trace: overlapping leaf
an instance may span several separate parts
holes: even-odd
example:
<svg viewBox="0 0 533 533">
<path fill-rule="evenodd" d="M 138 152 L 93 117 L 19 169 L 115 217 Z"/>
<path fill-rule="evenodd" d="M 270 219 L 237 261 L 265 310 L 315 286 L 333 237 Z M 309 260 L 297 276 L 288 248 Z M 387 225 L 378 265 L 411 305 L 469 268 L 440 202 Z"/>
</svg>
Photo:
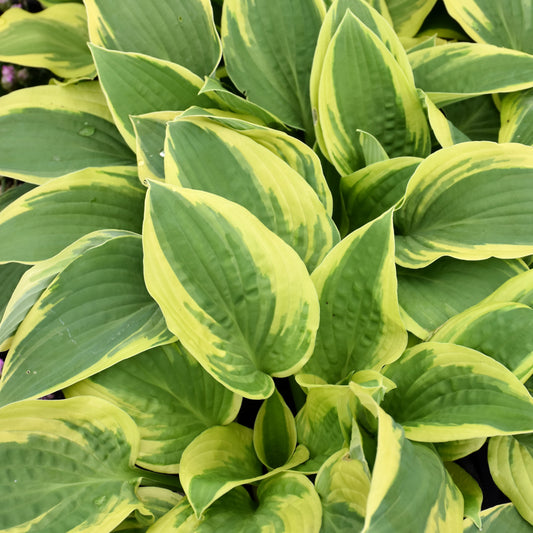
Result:
<svg viewBox="0 0 533 533">
<path fill-rule="evenodd" d="M 435 4 L 437 0 L 385 0 L 396 31 L 399 35 L 406 36 L 411 36 L 415 35 L 422 25 L 425 19 Z"/>
<path fill-rule="evenodd" d="M 93 43 L 108 49 L 144 54 L 181 65 L 199 76 L 208 76 L 214 71 L 221 57 L 220 41 L 214 25 L 212 8 L 209 0 L 159 0 L 156 8 L 142 0 L 124 0 L 119 3 L 111 3 L 104 0 L 86 0 L 90 38 Z"/>
<path fill-rule="evenodd" d="M 141 437 L 137 463 L 147 469 L 169 473 L 178 473 L 182 451 L 202 432 L 210 427 L 230 423 L 236 417 L 241 404 L 241 398 L 222 386 L 206 373 L 202 368 L 178 343 L 154 348 L 116 365 L 68 388 L 64 393 L 68 396 L 88 395 L 101 397 L 117 405 L 132 417 L 139 428 Z"/>
<path fill-rule="evenodd" d="M 223 5 L 222 34 L 225 61 L 229 76 L 238 88 L 252 101 L 271 111 L 289 125 L 303 129 L 309 134 L 313 132 L 309 91 L 309 74 L 318 35 L 325 12 L 325 8 L 322 0 L 294 0 L 288 5 L 282 0 L 226 0 Z"/>
<path fill-rule="evenodd" d="M 319 318 L 318 299 L 305 266 L 295 252 L 248 211 L 237 204 L 210 193 L 151 182 L 146 207 L 143 234 L 145 279 L 150 292 L 161 307 L 169 328 L 207 371 L 230 389 L 246 397 L 258 399 L 270 396 L 275 388 L 271 376 L 283 377 L 296 373 L 311 356 Z"/>
<path fill-rule="evenodd" d="M 100 399 L 87 397 L 52 402 L 28 401 L 4 407 L 0 411 L 0 457 L 3 465 L 0 483 L 4 504 L 0 512 L 0 528 L 6 532 L 38 530 L 53 533 L 80 530 L 91 532 L 110 531 L 135 509 L 144 507 L 134 493 L 141 480 L 142 472 L 132 469 L 139 443 L 139 434 L 133 421 L 117 407 Z"/>
<path fill-rule="evenodd" d="M 363 167 L 364 161 L 357 130 L 363 130 L 375 136 L 390 157 L 405 156 L 426 156 L 429 152 L 429 129 L 413 82 L 378 36 L 348 10 L 330 42 L 323 60 L 318 92 L 318 119 L 324 141 L 325 153 L 341 174 L 348 174 Z M 381 112 L 385 106 L 387 113 Z"/>
<path fill-rule="evenodd" d="M 238 120 L 186 116 L 169 123 L 165 147 L 165 172 L 166 182 L 189 188 L 204 190 L 224 197 L 245 207 L 270 229 L 296 250 L 311 272 L 339 239 L 337 230 L 313 188 L 305 180 L 303 174 L 322 192 L 327 191 L 324 178 L 315 155 L 304 144 L 297 148 L 289 140 L 288 136 L 272 130 L 255 128 L 252 124 Z M 289 160 L 297 168 L 292 168 L 284 159 Z M 311 159 L 312 166 L 304 158 Z"/>
<path fill-rule="evenodd" d="M 115 126 L 98 83 L 88 82 L 74 85 L 55 85 L 32 87 L 10 93 L 0 99 L 0 134 L 3 143 L 0 158 L 0 172 L 4 175 L 33 183 L 43 183 L 49 179 L 89 167 L 102 167 L 135 164 L 135 156 L 125 144 Z"/>
<path fill-rule="evenodd" d="M 415 441 L 436 442 L 529 432 L 533 431 L 533 400 L 526 389 L 514 375 L 502 365 L 489 357 L 469 348 L 447 343 L 428 342 L 419 344 L 407 350 L 400 359 L 386 368 L 385 375 L 398 386 L 385 396 L 382 406 L 405 430 L 407 436 Z"/>
<path fill-rule="evenodd" d="M 501 127 L 498 140 L 500 142 L 518 142 L 528 145 L 533 145 L 533 89 L 522 91 L 506 95 L 502 98 L 501 109 Z"/>
<path fill-rule="evenodd" d="M 96 373 L 118 362 L 155 346 L 171 342 L 174 338 L 168 331 L 159 308 L 146 291 L 142 274 L 142 250 L 140 236 L 128 235 L 112 239 L 98 247 L 89 249 L 61 272 L 44 292 L 19 327 L 8 354 L 0 383 L 0 404 L 4 405 L 27 398 L 35 398 L 67 386 Z"/>
<path fill-rule="evenodd" d="M 512 503 L 509 503 L 496 506 L 486 509 L 481 513 L 481 517 L 484 533 L 500 533 L 507 530 L 517 533 L 531 533 L 533 527 L 521 517 Z M 464 533 L 478 533 L 480 529 L 467 518 L 464 522 Z"/>
<path fill-rule="evenodd" d="M 102 229 L 119 229 L 140 233 L 145 190 L 137 180 L 134 166 L 108 169 L 88 169 L 55 179 L 23 195 L 0 212 L 0 239 L 3 245 L 0 251 L 0 262 L 17 261 L 31 264 L 48 259 L 57 254 L 63 249 L 88 233 Z"/>
<path fill-rule="evenodd" d="M 422 268 L 442 256 L 447 255 L 461 259 L 478 260 L 490 257 L 509 258 L 521 257 L 533 252 L 533 236 L 530 230 L 533 220 L 533 148 L 517 144 L 498 144 L 487 142 L 471 142 L 452 146 L 435 152 L 419 165 L 408 185 L 405 200 L 395 215 L 397 262 L 403 267 Z"/>
<path fill-rule="evenodd" d="M 34 14 L 28 12 L 22 9 L 9 9 L 2 17 L 2 23 L 0 27 L 0 61 L 28 66 L 48 69 L 60 77 L 71 78 L 93 77 L 95 73 L 94 65 L 87 45 L 88 37 L 86 12 L 83 6 L 73 3 L 69 3 L 65 5 L 58 5 Z"/>
</svg>

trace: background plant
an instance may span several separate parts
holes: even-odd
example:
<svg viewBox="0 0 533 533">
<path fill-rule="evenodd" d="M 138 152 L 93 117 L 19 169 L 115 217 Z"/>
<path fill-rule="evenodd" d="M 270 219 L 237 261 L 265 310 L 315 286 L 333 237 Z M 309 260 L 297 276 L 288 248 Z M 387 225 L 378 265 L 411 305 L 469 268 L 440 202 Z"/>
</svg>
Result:
<svg viewBox="0 0 533 533">
<path fill-rule="evenodd" d="M 11 7 L 0 19 L 0 61 L 53 72 L 52 83 L 13 91 L 0 99 L 1 174 L 25 183 L 0 195 L 0 349 L 8 350 L 0 384 L 1 527 L 3 531 L 143 531 L 410 532 L 532 531 L 533 525 L 532 275 L 533 134 L 530 121 L 533 62 L 528 38 L 533 20 L 526 1 L 514 0 L 503 14 L 496 2 L 319 0 L 163 0 L 152 6 L 139 0 L 67 2 L 49 0 L 37 14 Z M 478 482 L 461 467 L 486 443 L 490 475 L 510 501 L 481 510 L 483 494 Z M 60 390 L 66 400 L 36 400 Z"/>
</svg>

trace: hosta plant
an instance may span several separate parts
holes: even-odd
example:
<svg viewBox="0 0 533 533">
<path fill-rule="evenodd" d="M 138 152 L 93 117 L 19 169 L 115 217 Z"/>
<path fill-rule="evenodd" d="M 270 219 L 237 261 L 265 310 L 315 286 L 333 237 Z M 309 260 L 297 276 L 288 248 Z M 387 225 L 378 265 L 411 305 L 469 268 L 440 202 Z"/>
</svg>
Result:
<svg viewBox="0 0 533 533">
<path fill-rule="evenodd" d="M 17 90 L 0 98 L 0 174 L 23 183 L 0 195 L 0 349 L 6 353 L 0 384 L 0 529 L 7 533 L 125 532 L 430 533 L 533 531 L 533 275 L 533 57 L 530 39 L 533 17 L 528 0 L 512 0 L 503 11 L 499 1 L 303 0 L 86 0 L 82 3 L 48 0 L 37 14 L 13 7 L 0 17 L 0 61 L 51 70 L 51 84 Z M 463 468 L 481 447 L 487 451 L 486 469 L 508 502 L 487 506 L 487 487 Z M 41 400 L 59 390 L 65 399 Z"/>
</svg>

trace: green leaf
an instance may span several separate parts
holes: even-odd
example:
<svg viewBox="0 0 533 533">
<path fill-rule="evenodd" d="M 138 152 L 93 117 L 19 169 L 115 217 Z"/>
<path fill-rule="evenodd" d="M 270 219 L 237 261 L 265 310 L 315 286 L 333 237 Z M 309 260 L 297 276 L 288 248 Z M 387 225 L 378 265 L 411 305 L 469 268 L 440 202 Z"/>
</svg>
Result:
<svg viewBox="0 0 533 533">
<path fill-rule="evenodd" d="M 342 198 L 349 224 L 349 230 L 352 231 L 370 222 L 383 214 L 403 198 L 409 180 L 422 159 L 410 157 L 399 157 L 368 165 L 357 171 L 341 178 L 340 186 Z"/>
<path fill-rule="evenodd" d="M 93 231 L 104 229 L 119 229 L 140 233 L 145 190 L 137 179 L 135 168 L 129 167 L 119 167 L 104 169 L 86 169 L 51 181 L 23 195 L 0 212 L 0 240 L 3 244 L 0 250 L 0 262 L 14 261 L 34 263 L 51 258 L 76 240 Z"/>
<path fill-rule="evenodd" d="M 132 420 L 118 408 L 98 398 L 85 397 L 68 400 L 50 401 L 26 401 L 5 407 L 0 410 L 0 458 L 3 466 L 0 481 L 3 503 L 0 513 L 0 528 L 4 531 L 46 531 L 50 533 L 63 533 L 67 531 L 110 531 L 135 509 L 143 506 L 134 493 L 143 475 L 133 468 L 139 441 L 138 431 Z"/>
<path fill-rule="evenodd" d="M 389 159 L 388 155 L 379 142 L 373 135 L 362 130 L 359 130 L 359 144 L 360 144 L 366 166 Z"/>
<path fill-rule="evenodd" d="M 419 268 L 426 266 L 445 254 L 459 259 L 474 260 L 486 259 L 492 256 L 502 258 L 514 258 L 524 256 L 533 252 L 533 237 L 530 229 L 533 222 L 533 148 L 517 144 L 498 144 L 487 142 L 472 142 L 451 146 L 434 153 L 419 165 L 408 185 L 404 202 L 395 214 L 397 263 L 404 267 Z"/>
<path fill-rule="evenodd" d="M 438 455 L 429 447 L 423 444 L 410 442 L 405 436 L 403 428 L 381 409 L 379 409 L 378 449 L 369 491 L 364 531 L 371 533 L 396 533 L 427 532 L 456 533 L 460 531 L 463 514 L 463 497 L 451 479 Z"/>
<path fill-rule="evenodd" d="M 84 236 L 52 258 L 38 263 L 26 271 L 29 267 L 25 265 L 17 265 L 23 267 L 22 275 L 14 286 L 10 286 L 8 277 L 6 288 L 9 288 L 3 316 L 0 311 L 0 345 L 13 334 L 28 312 L 58 273 L 60 272 L 87 250 L 94 247 L 99 246 L 115 237 L 130 234 L 119 230 L 101 230 Z M 0 269 L 14 264 L 0 265 Z"/>
<path fill-rule="evenodd" d="M 387 6 L 395 29 L 398 34 L 404 36 L 414 36 L 418 31 L 422 25 L 425 19 L 435 5 L 437 0 L 386 0 Z"/>
<path fill-rule="evenodd" d="M 322 503 L 322 533 L 347 532 L 360 533 L 363 527 L 368 495 L 370 487 L 370 478 L 362 462 L 355 458 L 351 457 L 348 449 L 344 448 L 333 454 L 321 467 L 316 477 L 315 486 Z"/>
<path fill-rule="evenodd" d="M 297 149 L 289 140 L 289 136 L 266 128 L 260 128 L 241 120 L 190 116 L 184 116 L 168 124 L 165 148 L 165 175 L 167 183 L 210 192 L 242 205 L 252 213 L 267 227 L 295 249 L 310 271 L 318 265 L 339 238 L 337 229 L 314 190 L 298 171 L 309 173 L 309 164 L 304 158 L 315 159 L 310 179 L 326 190 L 325 180 L 315 154 L 301 142 Z M 294 168 L 287 164 L 286 159 L 294 163 Z M 298 149 L 302 152 L 294 158 L 294 153 Z"/>
<path fill-rule="evenodd" d="M 512 49 L 519 50 L 532 54 L 533 48 L 530 37 L 533 30 L 533 14 L 528 0 L 509 0 L 503 9 L 498 0 L 444 0 L 446 8 L 453 18 L 458 21 L 467 34 L 475 41 Z"/>
<path fill-rule="evenodd" d="M 219 533 L 247 533 L 263 531 L 282 533 L 297 531 L 308 533 L 319 533 L 322 515 L 319 498 L 310 481 L 304 475 L 287 472 L 261 482 L 257 488 L 257 500 L 253 500 L 244 488 L 238 487 L 222 497 L 206 510 L 203 519 L 196 519 L 189 503 L 185 499 L 150 528 L 150 533 L 209 533 L 215 531 Z"/>
<path fill-rule="evenodd" d="M 87 28 L 87 16 L 83 6 L 75 3 L 70 4 L 53 6 L 38 13 L 31 13 L 22 9 L 9 9 L 2 15 L 0 27 L 0 61 L 33 67 L 44 68 L 63 78 L 73 78 L 94 77 L 95 71 L 90 52 L 86 44 L 89 39 Z"/>
<path fill-rule="evenodd" d="M 308 473 L 316 473 L 325 461 L 334 453 L 344 448 L 346 444 L 342 422 L 339 417 L 339 410 L 352 401 L 353 396 L 347 387 L 320 386 L 310 388 L 306 402 L 296 417 L 297 434 L 299 443 L 304 445 L 309 451 L 311 458 L 297 469 L 303 472 Z"/>
<path fill-rule="evenodd" d="M 0 278 L 3 282 L 0 286 L 0 318 L 2 322 L 5 320 L 5 311 L 13 292 L 24 274 L 30 267 L 27 265 L 15 263 L 0 264 Z M 0 346 L 9 335 L 4 336 L 0 334 Z M 0 332 L 1 330 L 1 321 L 0 323 Z"/>
<path fill-rule="evenodd" d="M 211 75 L 220 61 L 222 52 L 218 35 L 214 24 L 212 7 L 209 0 L 159 0 L 156 8 L 142 0 L 124 0 L 119 3 L 110 3 L 103 0 L 86 0 L 90 38 L 93 43 L 107 49 L 139 53 L 175 63 L 184 67 L 202 77 Z"/>
<path fill-rule="evenodd" d="M 529 523 L 522 519 L 512 503 L 495 506 L 487 509 L 481 512 L 481 517 L 483 528 L 483 533 L 501 533 L 505 531 L 511 531 L 514 533 L 531 533 L 533 529 Z M 479 533 L 479 528 L 468 519 L 464 521 L 464 528 L 463 533 Z"/>
<path fill-rule="evenodd" d="M 311 65 L 320 27 L 325 13 L 325 8 L 322 0 L 292 0 L 289 10 L 284 0 L 226 0 L 223 5 L 222 34 L 225 61 L 228 74 L 239 90 L 253 102 L 269 110 L 288 124 L 305 130 L 308 136 L 313 131 L 311 109 L 309 98 L 309 84 Z"/>
<path fill-rule="evenodd" d="M 452 344 L 430 342 L 419 344 L 407 350 L 400 359 L 386 368 L 385 375 L 398 386 L 384 397 L 382 407 L 402 425 L 409 439 L 426 442 L 436 442 L 529 432 L 533 431 L 533 400 L 526 389 L 512 373 L 495 360 L 472 349 Z"/>
<path fill-rule="evenodd" d="M 446 468 L 456 486 L 460 489 L 464 500 L 464 515 L 472 520 L 481 531 L 483 529 L 480 515 L 481 511 L 483 496 L 482 490 L 475 479 L 464 469 L 454 463 L 445 463 Z"/>
<path fill-rule="evenodd" d="M 483 300 L 483 304 L 513 302 L 522 303 L 531 307 L 533 307 L 533 270 L 527 270 L 516 275 L 508 280 Z"/>
<path fill-rule="evenodd" d="M 184 110 L 192 105 L 208 107 L 217 106 L 210 96 L 198 94 L 203 84 L 202 79 L 185 67 L 142 54 L 109 50 L 95 45 L 90 45 L 101 85 L 118 129 L 133 151 L 136 147 L 136 143 L 133 125 L 129 117 L 133 115 L 140 115 L 157 111 Z"/>
<path fill-rule="evenodd" d="M 495 483 L 505 495 L 509 498 L 523 518 L 533 525 L 533 434 L 525 435 L 497 437 L 490 439 L 488 450 L 488 460 L 490 471 Z"/>
<path fill-rule="evenodd" d="M 308 452 L 302 447 L 298 448 L 289 462 L 263 475 L 263 468 L 254 451 L 253 430 L 235 423 L 225 426 L 216 426 L 208 429 L 191 442 L 183 453 L 180 472 L 180 478 L 186 495 L 197 517 L 201 518 L 205 510 L 215 501 L 235 487 L 263 480 L 274 476 L 280 472 L 290 469 L 304 461 L 308 458 Z"/>
<path fill-rule="evenodd" d="M 86 395 L 101 397 L 115 404 L 131 416 L 139 428 L 141 436 L 139 454 L 136 461 L 139 465 L 150 470 L 167 473 L 177 473 L 183 450 L 201 433 L 209 427 L 231 423 L 237 415 L 242 399 L 225 388 L 208 375 L 196 361 L 179 344 L 175 343 L 158 347 L 121 362 L 66 389 L 65 393 L 68 397 Z"/>
<path fill-rule="evenodd" d="M 304 367 L 302 373 L 317 376 L 329 384 L 342 383 L 358 370 L 371 369 L 379 370 L 385 364 L 392 362 L 400 356 L 406 346 L 407 335 L 400 317 L 396 291 L 396 281 L 394 259 L 394 244 L 392 230 L 392 210 L 381 217 L 357 230 L 341 241 L 311 275 L 319 296 L 320 306 L 320 324 L 312 357 Z"/>
<path fill-rule="evenodd" d="M 164 181 L 164 148 L 167 123 L 173 120 L 182 112 L 166 111 L 160 111 L 131 117 L 136 139 L 136 149 L 139 180 L 144 183 L 148 180 L 155 180 Z"/>
<path fill-rule="evenodd" d="M 0 383 L 0 405 L 47 394 L 86 378 L 122 360 L 158 345 L 172 342 L 174 338 L 168 331 L 158 306 L 147 293 L 142 274 L 142 250 L 140 236 L 128 235 L 113 239 L 98 247 L 89 249 L 61 272 L 43 293 L 19 327 L 8 354 Z"/>
<path fill-rule="evenodd" d="M 449 319 L 481 301 L 505 282 L 523 272 L 529 272 L 526 266 L 521 260 L 504 260 L 492 258 L 480 261 L 462 261 L 448 257 L 443 257 L 423 269 L 411 269 L 397 267 L 398 287 L 398 294 L 403 320 L 408 330 L 423 339 Z"/>
<path fill-rule="evenodd" d="M 347 12 L 330 43 L 323 61 L 318 92 L 318 120 L 324 140 L 325 153 L 341 174 L 348 174 L 364 166 L 364 158 L 359 140 L 358 128 L 375 136 L 390 157 L 411 155 L 425 157 L 430 150 L 429 128 L 413 82 L 381 40 L 351 12 Z M 385 105 L 389 110 L 385 115 L 382 111 Z"/>
<path fill-rule="evenodd" d="M 519 92 L 513 93 L 506 95 L 502 98 L 501 109 L 501 128 L 499 133 L 498 142 L 502 143 L 507 142 L 518 142 L 528 145 L 533 145 L 533 90 L 527 90 Z"/>
<path fill-rule="evenodd" d="M 43 183 L 52 178 L 89 167 L 102 167 L 135 164 L 135 156 L 124 143 L 113 122 L 98 82 L 86 82 L 74 85 L 53 85 L 33 87 L 14 91 L 0 98 L 0 135 L 3 149 L 0 158 L 0 174 L 37 184 Z"/>
<path fill-rule="evenodd" d="M 319 320 L 318 298 L 304 264 L 293 250 L 241 206 L 210 193 L 151 182 L 147 198 L 143 234 L 145 279 L 148 289 L 161 307 L 169 328 L 207 371 L 228 388 L 248 398 L 259 399 L 270 397 L 274 390 L 272 376 L 285 377 L 296 373 L 311 356 Z"/>
<path fill-rule="evenodd" d="M 479 438 L 459 440 L 435 443 L 435 447 L 442 459 L 446 462 L 455 461 L 465 457 L 479 450 L 483 446 L 486 441 L 486 437 Z"/>
<path fill-rule="evenodd" d="M 24 194 L 30 191 L 36 187 L 36 185 L 21 182 L 15 186 L 11 187 L 6 190 L 0 190 L 0 211 L 1 211 L 18 198 Z"/>
<path fill-rule="evenodd" d="M 402 68 L 405 74 L 409 79 L 414 80 L 407 55 L 400 41 L 391 26 L 390 16 L 388 19 L 388 11 L 384 1 L 380 0 L 369 2 L 358 0 L 335 0 L 328 10 L 321 27 L 316 47 L 312 65 L 310 84 L 310 93 L 311 103 L 314 119 L 315 131 L 318 143 L 323 153 L 327 153 L 320 125 L 317 121 L 319 85 L 325 58 L 330 43 L 348 10 L 352 13 L 379 38 L 392 54 Z"/>
<path fill-rule="evenodd" d="M 520 381 L 525 382 L 533 373 L 533 332 L 530 327 L 533 320 L 533 308 L 520 303 L 501 303 L 487 304 L 481 303 L 453 317 L 445 323 L 431 336 L 430 340 L 436 342 L 445 342 L 457 344 L 477 350 L 491 357 L 513 372 Z"/>
<path fill-rule="evenodd" d="M 270 468 L 276 468 L 285 464 L 291 457 L 296 447 L 297 442 L 296 427 L 294 418 L 289 408 L 282 397 L 276 389 L 273 394 L 267 399 L 263 403 L 258 411 L 253 430 L 253 443 L 255 451 L 258 457 L 264 465 Z"/>
<path fill-rule="evenodd" d="M 451 103 L 478 95 L 511 92 L 533 87 L 533 56 L 525 53 L 486 44 L 468 43 L 451 43 L 412 52 L 409 56 L 415 78 L 416 86 L 425 91 L 436 105 Z"/>
</svg>

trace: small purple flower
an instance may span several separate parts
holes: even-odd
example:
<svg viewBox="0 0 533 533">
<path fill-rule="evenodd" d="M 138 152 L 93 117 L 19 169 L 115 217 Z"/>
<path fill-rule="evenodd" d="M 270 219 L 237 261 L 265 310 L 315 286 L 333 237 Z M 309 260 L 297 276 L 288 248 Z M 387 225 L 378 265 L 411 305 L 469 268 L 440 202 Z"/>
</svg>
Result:
<svg viewBox="0 0 533 533">
<path fill-rule="evenodd" d="M 0 359 L 0 377 L 2 374 L 2 369 L 4 364 L 4 360 L 2 359 Z"/>
<path fill-rule="evenodd" d="M 12 83 L 14 82 L 16 73 L 15 68 L 13 65 L 2 65 L 1 74 L 1 79 L 2 83 Z"/>
<path fill-rule="evenodd" d="M 22 8 L 22 4 L 18 3 L 14 3 L 16 4 L 12 4 L 11 7 L 14 8 Z"/>
</svg>

